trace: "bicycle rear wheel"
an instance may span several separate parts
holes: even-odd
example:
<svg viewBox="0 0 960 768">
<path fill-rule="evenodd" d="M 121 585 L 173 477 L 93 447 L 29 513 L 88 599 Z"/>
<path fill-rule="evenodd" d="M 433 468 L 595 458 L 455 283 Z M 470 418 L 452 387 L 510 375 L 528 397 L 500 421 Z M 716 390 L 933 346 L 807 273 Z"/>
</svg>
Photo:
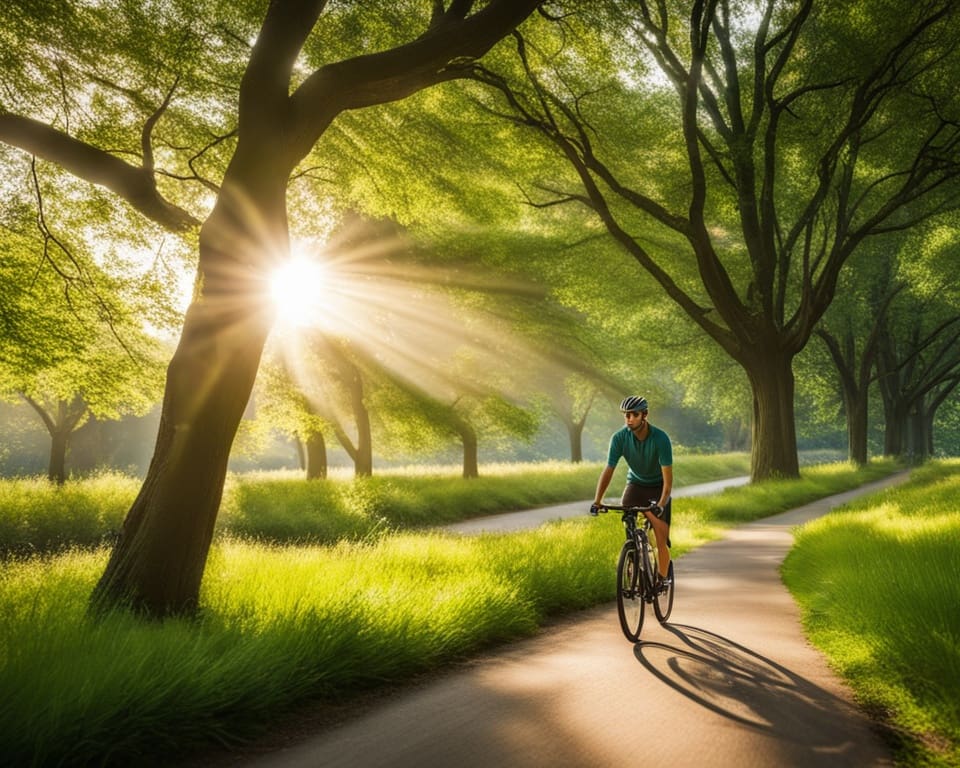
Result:
<svg viewBox="0 0 960 768">
<path fill-rule="evenodd" d="M 639 637 L 644 617 L 644 606 L 640 558 L 633 541 L 626 541 L 622 547 L 617 568 L 617 579 L 618 583 L 617 598 L 618 613 L 621 627 L 628 640 L 635 642 Z"/>
</svg>

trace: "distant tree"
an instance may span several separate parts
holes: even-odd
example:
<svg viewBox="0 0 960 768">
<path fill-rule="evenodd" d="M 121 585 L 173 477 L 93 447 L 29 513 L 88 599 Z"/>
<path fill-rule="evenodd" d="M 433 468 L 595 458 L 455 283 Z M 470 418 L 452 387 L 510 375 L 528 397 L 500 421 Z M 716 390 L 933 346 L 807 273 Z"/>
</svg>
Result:
<svg viewBox="0 0 960 768">
<path fill-rule="evenodd" d="M 102 419 L 116 419 L 128 415 L 144 415 L 159 399 L 162 389 L 162 347 L 143 338 L 139 339 L 136 353 L 112 343 L 113 338 L 104 338 L 84 350 L 83 358 L 62 363 L 25 380 L 21 379 L 19 393 L 41 419 L 51 438 L 48 478 L 52 481 L 63 485 L 67 476 L 67 456 L 73 434 L 92 416 Z"/>
<path fill-rule="evenodd" d="M 298 384 L 285 362 L 269 351 L 261 366 L 254 395 L 257 405 L 257 421 L 261 430 L 276 431 L 294 438 L 300 464 L 308 480 L 326 478 L 328 473 L 327 433 L 331 432 L 332 427 L 319 411 L 317 406 L 306 393 L 307 389 L 302 383 Z"/>
<path fill-rule="evenodd" d="M 934 452 L 933 427 L 937 411 L 955 390 L 960 369 L 960 288 L 955 277 L 960 264 L 960 232 L 955 214 L 917 228 L 904 239 L 891 270 L 892 279 L 900 287 L 887 312 L 881 314 L 877 345 L 876 369 L 884 413 L 884 454 L 923 460 Z"/>
<path fill-rule="evenodd" d="M 107 418 L 144 414 L 159 398 L 162 386 L 162 360 L 166 352 L 158 340 L 146 334 L 141 322 L 145 316 L 159 317 L 164 311 L 151 309 L 153 303 L 167 304 L 164 293 L 149 274 L 126 276 L 110 275 L 95 262 L 82 243 L 72 244 L 57 233 L 40 206 L 35 214 L 40 230 L 31 234 L 0 230 L 5 256 L 2 263 L 5 325 L 8 332 L 1 343 L 5 354 L 0 359 L 0 396 L 23 399 L 41 420 L 51 439 L 47 477 L 61 485 L 67 478 L 67 456 L 72 436 L 90 417 Z"/>
<path fill-rule="evenodd" d="M 878 382 L 884 407 L 885 419 L 884 454 L 922 461 L 933 453 L 933 426 L 937 410 L 960 384 L 960 314 L 932 323 L 913 307 L 911 317 L 899 319 L 896 334 L 888 324 L 887 332 L 880 335 L 878 359 Z"/>
<path fill-rule="evenodd" d="M 856 272 L 841 279 L 839 296 L 817 327 L 816 334 L 823 343 L 832 362 L 845 418 L 849 460 L 861 466 L 868 462 L 868 431 L 869 393 L 877 377 L 877 358 L 884 333 L 890 331 L 887 315 L 891 303 L 904 287 L 895 277 L 895 255 L 890 252 L 897 242 L 886 243 L 886 248 L 878 241 L 875 248 L 867 249 Z"/>
</svg>

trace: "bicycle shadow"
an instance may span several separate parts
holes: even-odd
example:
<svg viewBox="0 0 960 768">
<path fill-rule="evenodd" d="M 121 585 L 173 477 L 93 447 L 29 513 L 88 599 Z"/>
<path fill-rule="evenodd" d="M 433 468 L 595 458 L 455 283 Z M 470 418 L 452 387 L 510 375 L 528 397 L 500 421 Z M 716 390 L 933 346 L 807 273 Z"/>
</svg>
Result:
<svg viewBox="0 0 960 768">
<path fill-rule="evenodd" d="M 739 724 L 818 751 L 841 751 L 851 744 L 850 722 L 838 717 L 841 709 L 850 712 L 852 708 L 848 702 L 757 652 L 725 637 L 698 627 L 665 623 L 662 628 L 677 637 L 679 644 L 640 641 L 635 645 L 634 654 L 643 666 L 659 680 L 706 709 Z"/>
</svg>

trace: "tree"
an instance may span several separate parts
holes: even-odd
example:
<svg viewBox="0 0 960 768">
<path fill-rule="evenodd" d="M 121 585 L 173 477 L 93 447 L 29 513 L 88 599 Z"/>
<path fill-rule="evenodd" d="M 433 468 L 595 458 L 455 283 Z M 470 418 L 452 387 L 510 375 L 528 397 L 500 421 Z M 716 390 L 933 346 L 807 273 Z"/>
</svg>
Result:
<svg viewBox="0 0 960 768">
<path fill-rule="evenodd" d="M 899 288 L 888 310 L 878 319 L 881 325 L 877 343 L 876 369 L 884 413 L 884 454 L 896 456 L 908 455 L 921 461 L 933 453 L 933 428 L 936 412 L 955 389 L 960 368 L 958 345 L 960 338 L 960 295 L 955 276 L 960 257 L 960 243 L 955 214 L 916 228 L 902 240 L 891 268 L 889 280 Z"/>
<path fill-rule="evenodd" d="M 165 310 L 154 311 L 155 304 L 164 304 L 165 285 L 157 286 L 155 275 L 142 272 L 134 275 L 108 274 L 92 257 L 83 243 L 71 244 L 48 220 L 37 180 L 38 206 L 32 213 L 34 233 L 18 230 L 23 222 L 12 212 L 0 236 L 5 255 L 3 266 L 4 318 L 3 355 L 0 359 L 0 395 L 24 400 L 40 418 L 51 439 L 47 478 L 62 485 L 67 477 L 67 457 L 72 436 L 90 417 L 107 418 L 144 414 L 160 396 L 162 344 L 144 331 L 141 322 L 144 316 L 161 317 Z M 88 223 L 88 230 L 97 231 L 95 222 Z"/>
<path fill-rule="evenodd" d="M 951 74 L 957 71 L 957 14 L 951 2 L 933 2 L 909 8 L 883 2 L 839 6 L 807 0 L 763 3 L 755 16 L 728 0 L 700 0 L 689 5 L 685 19 L 668 3 L 606 3 L 585 8 L 582 27 L 573 16 L 562 25 L 563 40 L 551 40 L 541 24 L 538 35 L 516 33 L 519 72 L 508 64 L 475 67 L 476 80 L 498 91 L 510 106 L 507 110 L 480 96 L 486 110 L 539 135 L 573 171 L 573 177 L 538 178 L 538 207 L 577 203 L 594 213 L 609 234 L 746 373 L 753 395 L 752 478 L 798 475 L 792 363 L 834 298 L 838 277 L 851 254 L 870 237 L 909 227 L 956 204 L 960 132 Z M 646 61 L 655 61 L 659 79 L 646 70 Z M 562 41 L 582 41 L 574 51 Z"/>
<path fill-rule="evenodd" d="M 262 431 L 277 431 L 295 440 L 301 467 L 305 472 L 306 479 L 310 480 L 326 478 L 328 474 L 327 433 L 331 433 L 331 427 L 306 392 L 302 383 L 298 383 L 287 365 L 274 350 L 268 350 L 259 372 L 254 396 L 257 404 L 257 421 Z"/>
<path fill-rule="evenodd" d="M 221 127 L 202 152 L 223 150 L 228 160 L 219 184 L 193 174 L 217 198 L 199 230 L 199 258 L 195 296 L 187 312 L 178 347 L 168 367 L 162 414 L 153 460 L 92 600 L 99 607 L 127 604 L 157 617 L 194 610 L 222 492 L 230 446 L 251 391 L 271 319 L 264 288 L 267 271 L 288 253 L 286 190 L 291 176 L 338 114 L 399 99 L 424 88 L 462 76 L 466 68 L 536 9 L 540 0 L 491 0 L 476 11 L 473 2 L 432 3 L 429 17 L 406 16 L 406 28 L 387 30 L 387 44 L 338 59 L 322 59 L 336 43 L 323 36 L 324 0 L 275 0 L 270 3 L 239 80 L 237 106 L 224 114 L 236 127 Z M 176 231 L 194 228 L 200 218 L 165 199 L 158 185 L 153 141 L 178 92 L 178 61 L 197 62 L 194 57 L 170 55 L 175 44 L 168 39 L 161 74 L 168 84 L 163 99 L 150 108 L 140 130 L 136 165 L 103 148 L 117 146 L 106 133 L 74 136 L 69 127 L 33 119 L 23 86 L 13 89 L 22 98 L 5 100 L 0 119 L 0 140 L 52 161 L 90 181 L 107 186 L 147 216 Z M 115 104 L 121 72 L 99 73 L 114 57 L 98 58 L 98 40 L 56 23 L 100 23 L 108 46 L 117 41 L 109 26 L 120 9 L 79 3 L 60 10 L 53 30 L 42 24 L 24 25 L 24 14 L 14 14 L 12 31 L 33 43 L 38 58 L 61 46 L 83 63 L 68 74 L 91 74 L 85 85 L 105 82 Z M 226 27 L 243 27 L 247 6 L 214 6 Z M 151 27 L 151 36 L 189 31 L 191 18 L 184 16 Z M 331 7 L 331 26 L 336 27 L 335 11 L 360 22 L 370 9 Z M 423 18 L 422 32 L 406 39 L 390 38 Z M 153 53 L 140 35 L 137 54 L 149 62 Z M 316 64 L 312 71 L 300 71 L 300 52 Z M 189 33 L 183 37 L 195 51 L 206 43 Z M 51 78 L 44 86 L 60 94 L 63 79 Z M 216 61 L 218 74 L 231 74 L 230 62 Z M 151 100 L 136 92 L 129 96 L 142 106 Z M 228 102 L 199 104 L 199 113 Z M 81 96 L 70 92 L 71 103 Z"/>
<path fill-rule="evenodd" d="M 160 345 L 145 338 L 139 339 L 137 354 L 121 347 L 111 338 L 102 338 L 83 351 L 83 356 L 44 371 L 27 382 L 23 382 L 19 393 L 41 419 L 51 438 L 48 479 L 62 485 L 66 479 L 66 459 L 72 436 L 90 417 L 116 419 L 126 415 L 143 415 L 152 407 L 160 395 L 161 369 Z"/>
<path fill-rule="evenodd" d="M 891 303 L 905 286 L 893 278 L 895 258 L 879 244 L 877 251 L 864 248 L 869 259 L 860 262 L 860 267 L 843 282 L 840 301 L 835 301 L 815 331 L 826 347 L 835 368 L 846 423 L 849 460 L 858 465 L 866 465 L 868 458 L 868 435 L 869 391 L 877 377 L 877 358 L 883 333 L 890 331 L 887 314 Z M 886 243 L 888 248 L 896 243 Z"/>
<path fill-rule="evenodd" d="M 933 424 L 937 410 L 960 383 L 960 315 L 953 312 L 945 318 L 935 311 L 926 313 L 915 303 L 908 308 L 909 317 L 901 320 L 895 333 L 888 323 L 880 337 L 877 362 L 879 387 L 883 402 L 885 418 L 884 455 L 905 456 L 921 461 L 933 453 Z"/>
</svg>

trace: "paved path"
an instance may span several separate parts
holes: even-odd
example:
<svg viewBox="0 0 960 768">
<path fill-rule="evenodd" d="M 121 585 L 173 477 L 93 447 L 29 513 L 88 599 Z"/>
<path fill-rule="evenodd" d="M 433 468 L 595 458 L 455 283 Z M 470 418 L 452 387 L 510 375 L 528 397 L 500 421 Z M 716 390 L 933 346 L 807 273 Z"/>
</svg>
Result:
<svg viewBox="0 0 960 768">
<path fill-rule="evenodd" d="M 537 635 L 373 703 L 337 726 L 260 755 L 247 755 L 234 763 L 249 768 L 342 767 L 568 768 L 643 765 L 727 767 L 891 766 L 892 759 L 865 716 L 851 704 L 849 692 L 828 669 L 822 657 L 803 640 L 797 607 L 780 581 L 778 568 L 792 543 L 791 528 L 863 493 L 881 489 L 906 478 L 904 474 L 733 530 L 725 539 L 705 545 L 677 560 L 677 599 L 669 625 L 661 626 L 649 615 L 638 644 L 630 645 L 620 633 L 614 603 L 582 612 L 549 626 Z"/>
<path fill-rule="evenodd" d="M 593 499 L 587 500 L 471 519 L 458 523 L 445 526 L 445 530 L 461 533 L 478 533 L 488 531 L 508 531 L 525 529 L 537 526 L 548 521 L 567 517 L 582 516 L 587 512 Z M 675 489 L 671 498 L 681 498 L 687 496 L 700 496 L 718 492 L 725 488 L 748 484 L 750 477 L 742 476 Z"/>
</svg>

